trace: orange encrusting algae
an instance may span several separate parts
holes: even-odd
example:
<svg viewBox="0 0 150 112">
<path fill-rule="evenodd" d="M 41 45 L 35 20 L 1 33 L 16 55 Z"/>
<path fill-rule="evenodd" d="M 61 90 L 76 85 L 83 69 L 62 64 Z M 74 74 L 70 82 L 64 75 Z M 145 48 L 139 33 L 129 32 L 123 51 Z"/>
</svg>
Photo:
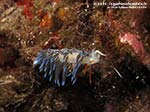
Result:
<svg viewBox="0 0 150 112">
<path fill-rule="evenodd" d="M 18 7 L 19 6 L 23 6 L 23 15 L 25 15 L 25 17 L 26 17 L 30 20 L 32 20 L 34 16 L 33 11 L 32 13 L 33 5 L 33 0 L 21 0 L 17 2 Z"/>
<path fill-rule="evenodd" d="M 51 28 L 53 24 L 53 19 L 51 15 L 47 13 L 43 18 L 40 23 L 40 27 L 43 27 L 41 28 L 46 27 Z"/>
</svg>

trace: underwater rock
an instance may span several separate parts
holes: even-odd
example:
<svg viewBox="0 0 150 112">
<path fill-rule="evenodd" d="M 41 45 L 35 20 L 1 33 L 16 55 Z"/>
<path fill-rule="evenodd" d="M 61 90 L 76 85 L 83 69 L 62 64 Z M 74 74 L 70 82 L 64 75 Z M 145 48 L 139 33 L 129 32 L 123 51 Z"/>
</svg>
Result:
<svg viewBox="0 0 150 112">
<path fill-rule="evenodd" d="M 19 54 L 17 50 L 13 48 L 7 47 L 5 48 L 0 48 L 0 66 L 4 66 L 8 65 L 13 66 L 15 64 L 15 60 L 19 57 Z"/>
</svg>

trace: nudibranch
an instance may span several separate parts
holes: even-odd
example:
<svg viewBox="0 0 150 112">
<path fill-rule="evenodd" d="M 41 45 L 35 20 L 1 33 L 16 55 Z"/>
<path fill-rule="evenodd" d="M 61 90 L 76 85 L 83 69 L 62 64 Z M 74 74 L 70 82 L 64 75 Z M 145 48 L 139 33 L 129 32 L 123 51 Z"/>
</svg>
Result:
<svg viewBox="0 0 150 112">
<path fill-rule="evenodd" d="M 98 50 L 94 50 L 94 49 L 90 52 L 88 52 L 83 50 L 73 49 L 69 49 L 65 48 L 63 49 L 51 49 L 43 50 L 40 52 L 38 54 L 35 60 L 34 61 L 33 65 L 34 67 L 37 66 L 39 67 L 39 71 L 43 73 L 44 74 L 44 78 L 48 78 L 49 82 L 50 81 L 54 80 L 54 83 L 59 86 L 64 86 L 66 82 L 66 78 L 69 76 L 73 85 L 76 81 L 77 79 L 77 72 L 78 72 L 81 65 L 87 65 L 90 67 L 90 71 L 91 71 L 91 67 L 90 66 L 94 64 L 99 62 L 100 60 L 100 56 L 107 56 Z M 91 82 L 91 74 L 90 76 L 90 84 Z M 87 66 L 86 67 L 87 69 Z"/>
</svg>

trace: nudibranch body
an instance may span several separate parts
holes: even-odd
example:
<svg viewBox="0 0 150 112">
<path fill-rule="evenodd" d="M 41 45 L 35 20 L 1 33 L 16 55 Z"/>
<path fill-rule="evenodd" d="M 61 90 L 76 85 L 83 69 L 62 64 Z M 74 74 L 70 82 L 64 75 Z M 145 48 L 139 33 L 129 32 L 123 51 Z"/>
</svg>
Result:
<svg viewBox="0 0 150 112">
<path fill-rule="evenodd" d="M 97 50 L 92 50 L 92 52 L 87 52 L 83 50 L 73 49 L 69 49 L 66 48 L 62 49 L 52 49 L 44 50 L 40 52 L 39 52 L 37 57 L 34 61 L 33 65 L 36 66 L 38 65 L 39 67 L 39 71 L 43 73 L 44 73 L 44 77 L 49 79 L 50 82 L 53 79 L 56 85 L 57 84 L 59 86 L 64 86 L 66 81 L 67 76 L 68 77 L 71 77 L 71 81 L 73 85 L 76 81 L 77 77 L 77 73 L 79 69 L 82 64 L 91 65 L 99 62 L 100 60 L 100 55 L 104 56 L 106 55 Z"/>
</svg>

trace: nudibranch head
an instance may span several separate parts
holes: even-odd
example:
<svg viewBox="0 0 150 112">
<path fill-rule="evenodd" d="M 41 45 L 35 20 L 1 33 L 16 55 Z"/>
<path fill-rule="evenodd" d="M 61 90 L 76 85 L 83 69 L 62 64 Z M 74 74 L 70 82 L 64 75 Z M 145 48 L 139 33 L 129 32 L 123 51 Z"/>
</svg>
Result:
<svg viewBox="0 0 150 112">
<path fill-rule="evenodd" d="M 90 65 L 91 65 L 99 62 L 100 60 L 100 56 L 105 56 L 107 55 L 98 50 L 95 50 L 93 49 L 89 57 L 90 57 L 89 63 L 86 63 Z"/>
</svg>

